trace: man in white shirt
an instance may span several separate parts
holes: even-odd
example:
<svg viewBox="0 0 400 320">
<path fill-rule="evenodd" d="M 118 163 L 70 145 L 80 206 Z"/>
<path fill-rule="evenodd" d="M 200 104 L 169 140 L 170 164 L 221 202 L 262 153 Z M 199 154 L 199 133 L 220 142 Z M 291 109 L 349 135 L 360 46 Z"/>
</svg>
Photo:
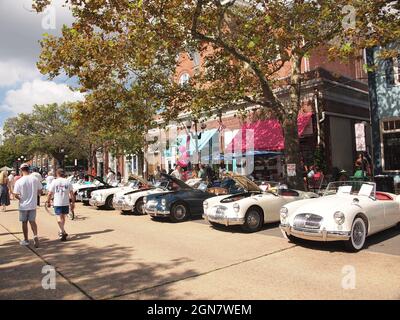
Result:
<svg viewBox="0 0 400 320">
<path fill-rule="evenodd" d="M 42 188 L 42 185 L 35 176 L 30 175 L 29 166 L 28 164 L 22 164 L 20 168 L 21 174 L 22 172 L 22 177 L 16 181 L 13 192 L 16 199 L 19 200 L 19 219 L 22 223 L 22 227 L 24 236 L 24 240 L 21 241 L 20 244 L 25 246 L 29 245 L 28 234 L 28 220 L 30 224 L 32 231 L 34 235 L 34 243 L 35 247 L 39 247 L 39 239 L 37 233 L 36 215 L 37 201 L 37 197 L 39 193 Z"/>
<path fill-rule="evenodd" d="M 59 237 L 61 241 L 66 241 L 68 235 L 65 231 L 65 216 L 69 214 L 69 209 L 74 210 L 75 204 L 75 199 L 72 185 L 65 177 L 65 173 L 63 169 L 58 169 L 56 172 L 56 178 L 51 184 L 48 191 L 49 191 L 48 195 L 47 206 L 50 207 L 52 198 L 53 198 L 54 211 L 56 216 L 60 231 L 59 232 Z"/>
<path fill-rule="evenodd" d="M 171 176 L 175 176 L 174 177 L 181 180 L 182 179 L 181 168 L 178 164 L 177 166 L 176 164 L 175 169 L 171 174 Z"/>
</svg>

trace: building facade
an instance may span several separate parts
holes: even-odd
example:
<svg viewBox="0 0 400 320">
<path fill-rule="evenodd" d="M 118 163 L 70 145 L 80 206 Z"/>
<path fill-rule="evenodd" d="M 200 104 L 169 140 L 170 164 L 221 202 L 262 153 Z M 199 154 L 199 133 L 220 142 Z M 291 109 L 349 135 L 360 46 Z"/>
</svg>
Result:
<svg viewBox="0 0 400 320">
<path fill-rule="evenodd" d="M 367 49 L 368 64 L 374 67 L 374 71 L 369 73 L 370 103 L 371 111 L 372 129 L 374 172 L 375 175 L 388 175 L 394 178 L 395 185 L 399 190 L 400 186 L 400 52 L 397 57 L 386 59 L 379 58 L 380 48 Z"/>
<path fill-rule="evenodd" d="M 361 122 L 366 124 L 366 137 L 367 150 L 371 149 L 370 119 L 368 95 L 368 86 L 362 60 L 353 59 L 346 63 L 328 60 L 326 51 L 322 48 L 316 51 L 302 62 L 302 71 L 306 76 L 301 88 L 302 104 L 298 120 L 301 149 L 304 164 L 309 166 L 315 164 L 315 155 L 317 146 L 322 146 L 322 160 L 326 171 L 331 171 L 334 167 L 345 170 L 352 175 L 356 157 L 355 124 Z M 227 169 L 243 173 L 243 162 L 248 164 L 250 159 L 242 152 L 240 156 L 234 150 L 238 140 L 243 144 L 245 133 L 239 133 L 249 129 L 253 132 L 251 157 L 253 162 L 251 168 L 256 175 L 267 175 L 262 178 L 275 178 L 283 173 L 279 164 L 283 162 L 282 155 L 284 150 L 282 130 L 273 117 L 261 120 L 257 117 L 259 107 L 249 105 L 247 118 L 241 118 L 237 111 L 237 106 L 228 107 L 222 114 L 206 119 L 194 119 L 202 124 L 203 129 L 199 129 L 200 125 L 192 122 L 189 126 L 184 123 L 191 122 L 190 115 L 182 115 L 174 129 L 168 128 L 169 134 L 163 129 L 152 130 L 151 134 L 158 136 L 157 143 L 149 144 L 145 157 L 148 161 L 148 173 L 153 172 L 157 166 L 168 171 L 182 159 L 182 153 L 187 152 L 191 163 L 217 164 L 223 162 Z M 175 81 L 184 84 L 203 66 L 206 54 L 192 53 L 182 53 L 178 60 Z M 289 94 L 287 88 L 281 88 L 275 92 L 281 100 L 288 99 Z M 278 77 L 282 79 L 290 75 L 290 65 L 286 64 L 280 71 Z M 171 136 L 171 131 L 176 140 L 163 145 L 160 141 L 165 140 L 167 136 Z"/>
</svg>

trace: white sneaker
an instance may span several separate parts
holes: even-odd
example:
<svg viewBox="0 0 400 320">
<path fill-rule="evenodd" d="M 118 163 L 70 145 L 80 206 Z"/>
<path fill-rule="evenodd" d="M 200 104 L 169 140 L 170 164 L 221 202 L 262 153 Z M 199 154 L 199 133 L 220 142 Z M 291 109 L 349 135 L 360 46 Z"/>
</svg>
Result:
<svg viewBox="0 0 400 320">
<path fill-rule="evenodd" d="M 25 240 L 21 240 L 20 243 L 21 246 L 28 246 L 29 245 L 29 241 Z"/>
</svg>

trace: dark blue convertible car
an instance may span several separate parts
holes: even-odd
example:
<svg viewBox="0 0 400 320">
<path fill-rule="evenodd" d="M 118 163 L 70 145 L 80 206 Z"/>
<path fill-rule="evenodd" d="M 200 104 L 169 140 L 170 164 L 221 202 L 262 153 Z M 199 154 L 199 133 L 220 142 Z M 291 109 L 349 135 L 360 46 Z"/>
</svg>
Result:
<svg viewBox="0 0 400 320">
<path fill-rule="evenodd" d="M 220 187 L 214 187 L 208 188 L 206 183 L 200 182 L 192 188 L 184 182 L 170 175 L 162 174 L 163 179 L 169 180 L 167 192 L 152 194 L 144 198 L 144 212 L 153 217 L 169 217 L 172 222 L 181 222 L 186 220 L 193 216 L 203 216 L 203 204 L 204 200 L 217 195 L 230 194 L 238 193 L 244 191 L 235 183 L 234 179 L 230 178 L 224 180 Z"/>
</svg>

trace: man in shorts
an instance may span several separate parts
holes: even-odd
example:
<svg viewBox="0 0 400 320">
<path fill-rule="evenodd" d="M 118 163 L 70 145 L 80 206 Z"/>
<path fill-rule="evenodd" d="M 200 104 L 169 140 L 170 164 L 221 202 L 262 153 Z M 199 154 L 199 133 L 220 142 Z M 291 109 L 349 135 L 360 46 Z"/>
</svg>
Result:
<svg viewBox="0 0 400 320">
<path fill-rule="evenodd" d="M 54 211 L 57 218 L 59 229 L 59 237 L 61 241 L 66 241 L 68 235 L 65 230 L 65 221 L 66 217 L 69 213 L 69 209 L 74 210 L 75 203 L 75 199 L 72 185 L 65 177 L 65 173 L 63 169 L 57 169 L 56 174 L 56 179 L 54 179 L 49 188 L 48 198 L 46 203 L 47 207 L 51 207 L 51 201 L 53 198 Z"/>
<path fill-rule="evenodd" d="M 16 199 L 19 200 L 19 219 L 22 223 L 22 227 L 24 238 L 20 243 L 22 245 L 27 246 L 29 245 L 28 234 L 28 220 L 34 235 L 34 245 L 36 248 L 39 247 L 39 240 L 37 232 L 36 215 L 37 201 L 37 197 L 39 193 L 42 188 L 42 184 L 38 180 L 38 179 L 30 174 L 29 164 L 22 164 L 20 168 L 22 175 L 15 183 L 13 192 Z"/>
</svg>

